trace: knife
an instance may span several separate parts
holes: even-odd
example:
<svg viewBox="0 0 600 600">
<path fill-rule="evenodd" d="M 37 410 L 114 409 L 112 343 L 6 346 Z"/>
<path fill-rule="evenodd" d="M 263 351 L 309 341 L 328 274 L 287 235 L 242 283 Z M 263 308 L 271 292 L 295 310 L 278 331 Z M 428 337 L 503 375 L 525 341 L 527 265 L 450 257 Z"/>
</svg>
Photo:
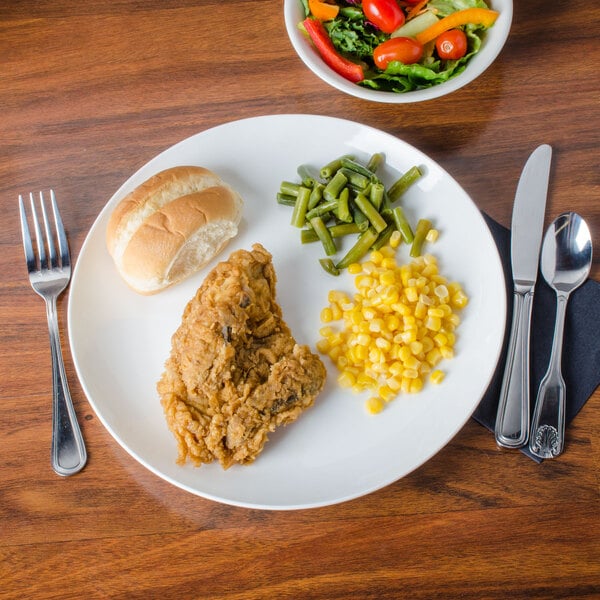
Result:
<svg viewBox="0 0 600 600">
<path fill-rule="evenodd" d="M 518 448 L 527 444 L 529 432 L 530 406 L 530 328 L 534 290 L 538 272 L 539 257 L 543 229 L 552 150 L 549 145 L 544 144 L 535 149 L 525 164 L 517 188 L 512 216 L 511 249 L 511 260 L 513 279 L 513 317 L 495 427 L 496 444 L 508 448 Z"/>
</svg>

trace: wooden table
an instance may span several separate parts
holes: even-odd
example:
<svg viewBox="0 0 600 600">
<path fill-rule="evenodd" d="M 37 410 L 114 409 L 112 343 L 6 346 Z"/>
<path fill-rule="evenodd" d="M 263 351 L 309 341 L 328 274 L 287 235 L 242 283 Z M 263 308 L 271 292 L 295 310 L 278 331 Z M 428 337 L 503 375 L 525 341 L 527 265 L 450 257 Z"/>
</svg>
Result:
<svg viewBox="0 0 600 600">
<path fill-rule="evenodd" d="M 565 455 L 539 465 L 517 452 L 497 449 L 492 433 L 471 420 L 443 450 L 412 474 L 377 492 L 337 506 L 288 512 L 250 510 L 212 502 L 173 487 L 138 464 L 115 441 L 99 421 L 78 384 L 66 341 L 67 294 L 58 302 L 64 349 L 74 401 L 89 451 L 88 465 L 79 475 L 61 479 L 50 469 L 50 360 L 43 303 L 31 290 L 26 276 L 17 216 L 17 194 L 52 186 L 56 189 L 75 259 L 98 212 L 126 178 L 156 154 L 188 136 L 234 119 L 280 113 L 310 113 L 346 117 L 387 131 L 424 151 L 451 173 L 485 212 L 509 227 L 516 183 L 527 154 L 544 141 L 555 147 L 546 219 L 572 208 L 586 217 L 596 237 L 600 228 L 598 161 L 598 42 L 600 11 L 595 2 L 516 2 L 511 36 L 499 58 L 479 80 L 446 98 L 410 106 L 375 104 L 337 93 L 308 71 L 295 54 L 285 33 L 281 3 L 268 0 L 137 2 L 118 1 L 20 0 L 0 6 L 0 194 L 2 209 L 0 305 L 1 309 L 0 494 L 0 598 L 208 598 L 243 599 L 288 598 L 598 598 L 600 594 L 599 488 L 600 394 L 597 390 L 568 430 Z M 600 261 L 595 257 L 592 278 L 600 277 Z"/>
</svg>

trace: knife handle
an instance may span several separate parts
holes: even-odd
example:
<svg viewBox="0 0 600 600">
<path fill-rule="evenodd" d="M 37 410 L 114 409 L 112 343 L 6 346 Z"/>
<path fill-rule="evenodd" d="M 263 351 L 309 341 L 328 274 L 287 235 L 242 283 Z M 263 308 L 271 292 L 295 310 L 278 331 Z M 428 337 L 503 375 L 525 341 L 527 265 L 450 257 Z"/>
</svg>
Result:
<svg viewBox="0 0 600 600">
<path fill-rule="evenodd" d="M 530 402 L 530 370 L 529 366 L 530 346 L 530 328 L 533 300 L 533 289 L 528 289 L 524 292 L 516 289 L 514 294 L 513 311 L 513 316 L 506 363 L 500 396 L 495 428 L 495 435 L 498 445 L 508 448 L 521 448 L 528 442 L 529 428 Z"/>
</svg>

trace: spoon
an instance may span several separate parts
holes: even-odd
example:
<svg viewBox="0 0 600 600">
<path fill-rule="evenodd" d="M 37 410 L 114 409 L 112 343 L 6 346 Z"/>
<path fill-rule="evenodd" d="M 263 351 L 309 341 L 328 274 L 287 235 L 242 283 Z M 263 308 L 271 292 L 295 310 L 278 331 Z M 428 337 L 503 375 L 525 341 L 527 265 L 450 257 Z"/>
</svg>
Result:
<svg viewBox="0 0 600 600">
<path fill-rule="evenodd" d="M 557 217 L 545 234 L 541 255 L 541 270 L 544 278 L 556 293 L 557 303 L 555 327 L 549 366 L 540 384 L 537 397 L 532 421 L 529 448 L 532 454 L 544 459 L 556 457 L 562 452 L 564 444 L 566 388 L 561 372 L 561 362 L 564 327 L 567 303 L 570 293 L 581 285 L 588 277 L 592 261 L 592 244 L 589 229 L 586 223 L 576 212 L 566 212 Z"/>
</svg>

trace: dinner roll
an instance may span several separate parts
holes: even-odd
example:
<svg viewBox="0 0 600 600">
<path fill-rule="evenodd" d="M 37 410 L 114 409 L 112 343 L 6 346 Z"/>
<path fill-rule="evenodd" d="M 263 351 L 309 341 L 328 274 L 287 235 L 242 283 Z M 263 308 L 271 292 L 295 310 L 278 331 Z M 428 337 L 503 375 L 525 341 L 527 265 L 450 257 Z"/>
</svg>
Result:
<svg viewBox="0 0 600 600">
<path fill-rule="evenodd" d="M 164 170 L 149 178 L 121 200 L 111 214 L 106 231 L 107 247 L 120 275 L 131 288 L 142 294 L 152 294 L 182 280 L 197 271 L 223 249 L 230 239 L 236 235 L 242 212 L 243 201 L 239 194 L 214 173 L 202 167 L 192 166 L 179 166 Z"/>
</svg>

